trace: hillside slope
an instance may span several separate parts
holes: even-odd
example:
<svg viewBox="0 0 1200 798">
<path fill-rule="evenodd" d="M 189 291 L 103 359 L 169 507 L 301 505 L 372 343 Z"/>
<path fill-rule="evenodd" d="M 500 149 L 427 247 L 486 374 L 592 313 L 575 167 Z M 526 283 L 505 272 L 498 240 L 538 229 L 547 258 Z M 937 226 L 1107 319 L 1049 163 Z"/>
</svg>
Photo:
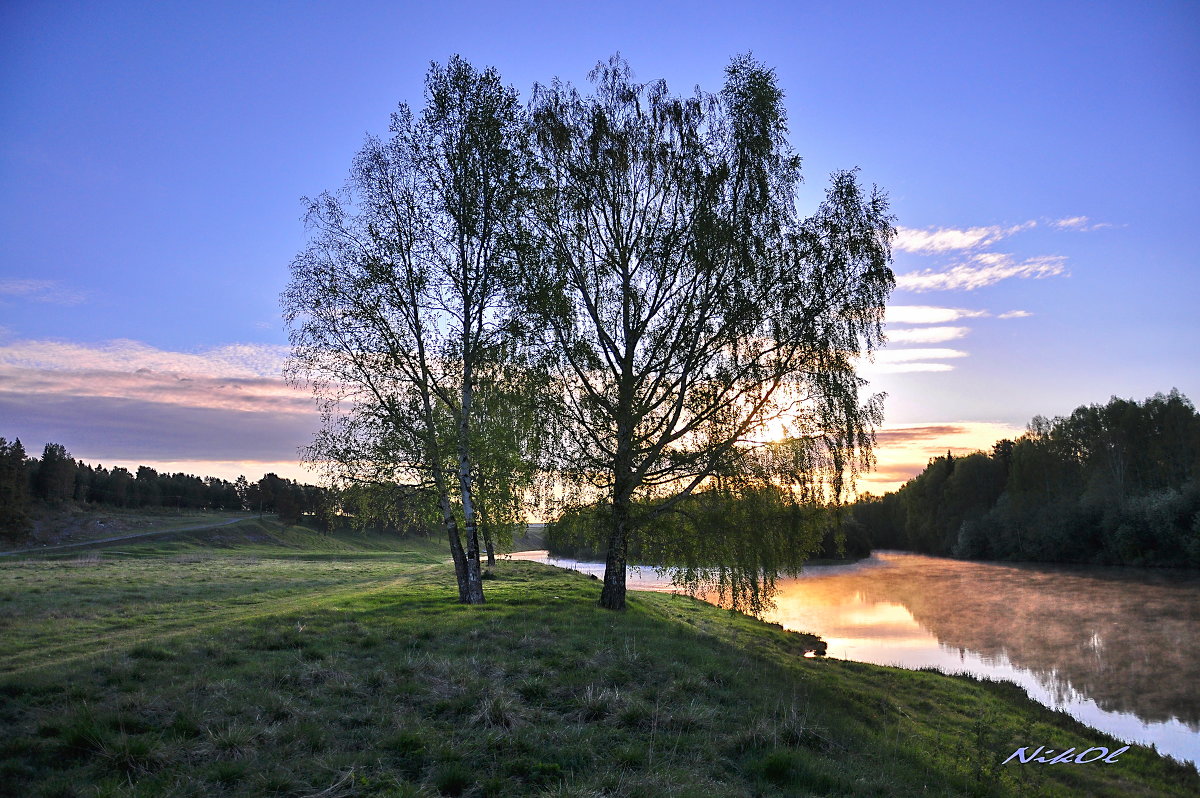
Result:
<svg viewBox="0 0 1200 798">
<path fill-rule="evenodd" d="M 21 795 L 627 796 L 986 795 L 1192 795 L 1200 788 L 1196 770 L 1136 747 L 1113 764 L 1000 764 L 1020 746 L 1119 748 L 1120 743 L 1033 702 L 1011 686 L 803 656 L 815 641 L 691 599 L 663 594 L 634 594 L 623 614 L 598 609 L 596 581 L 535 563 L 502 562 L 488 582 L 486 606 L 458 606 L 451 572 L 437 542 L 369 536 L 330 537 L 256 521 L 226 529 L 218 542 L 191 537 L 121 548 L 122 553 L 0 563 L 0 607 L 5 608 L 0 649 L 0 783 Z"/>
</svg>

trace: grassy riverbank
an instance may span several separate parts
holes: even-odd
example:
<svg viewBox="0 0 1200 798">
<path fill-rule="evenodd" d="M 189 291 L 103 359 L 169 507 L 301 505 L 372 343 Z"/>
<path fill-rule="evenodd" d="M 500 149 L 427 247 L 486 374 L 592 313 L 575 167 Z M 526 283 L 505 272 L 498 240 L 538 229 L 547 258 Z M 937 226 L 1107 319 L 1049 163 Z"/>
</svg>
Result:
<svg viewBox="0 0 1200 798">
<path fill-rule="evenodd" d="M 1047 795 L 1192 795 L 1200 786 L 1195 771 L 1134 747 L 1110 765 L 999 765 L 1017 746 L 1120 747 L 1112 739 L 1037 705 L 1012 686 L 801 656 L 814 641 L 684 597 L 634 593 L 627 612 L 616 614 L 596 608 L 596 581 L 525 561 L 502 563 L 487 584 L 489 603 L 480 608 L 459 607 L 441 543 L 370 535 L 323 536 L 255 520 L 228 528 L 54 558 L 0 563 L 0 789 L 21 795 L 544 796 Z"/>
</svg>

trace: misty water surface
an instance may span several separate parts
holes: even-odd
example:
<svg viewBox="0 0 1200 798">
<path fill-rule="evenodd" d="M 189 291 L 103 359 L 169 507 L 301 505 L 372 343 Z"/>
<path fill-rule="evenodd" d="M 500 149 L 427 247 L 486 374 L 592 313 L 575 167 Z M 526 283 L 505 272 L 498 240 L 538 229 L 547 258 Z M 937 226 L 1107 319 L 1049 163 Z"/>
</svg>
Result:
<svg viewBox="0 0 1200 798">
<path fill-rule="evenodd" d="M 800 577 L 781 580 L 775 609 L 763 616 L 793 630 L 816 633 L 828 642 L 828 656 L 909 668 L 931 667 L 1016 682 L 1042 703 L 1068 712 L 1085 723 L 1123 739 L 1150 744 L 1177 758 L 1200 761 L 1200 575 L 1144 569 L 1063 567 L 977 563 L 885 551 L 850 566 L 808 566 Z M 644 567 L 629 575 L 634 589 L 672 590 L 670 577 Z M 604 565 L 549 558 L 544 551 L 515 555 L 601 575 Z"/>
</svg>

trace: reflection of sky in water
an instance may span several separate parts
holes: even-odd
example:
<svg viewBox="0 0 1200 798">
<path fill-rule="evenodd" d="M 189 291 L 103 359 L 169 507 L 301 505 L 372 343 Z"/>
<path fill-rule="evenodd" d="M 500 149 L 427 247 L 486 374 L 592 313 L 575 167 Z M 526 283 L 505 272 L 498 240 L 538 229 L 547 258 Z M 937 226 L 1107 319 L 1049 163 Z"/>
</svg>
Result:
<svg viewBox="0 0 1200 798">
<path fill-rule="evenodd" d="M 828 656 L 909 668 L 929 667 L 1015 682 L 1042 704 L 1064 710 L 1089 725 L 1123 739 L 1149 744 L 1177 758 L 1200 761 L 1200 635 L 1200 577 L 1172 572 L 1120 569 L 1013 566 L 958 561 L 888 552 L 848 566 L 809 566 L 799 578 L 780 580 L 776 607 L 764 617 L 791 629 L 819 634 L 828 644 Z M 670 578 L 649 567 L 630 573 L 629 584 L 632 589 L 672 590 Z M 548 559 L 544 551 L 514 554 L 602 576 L 603 564 Z"/>
</svg>

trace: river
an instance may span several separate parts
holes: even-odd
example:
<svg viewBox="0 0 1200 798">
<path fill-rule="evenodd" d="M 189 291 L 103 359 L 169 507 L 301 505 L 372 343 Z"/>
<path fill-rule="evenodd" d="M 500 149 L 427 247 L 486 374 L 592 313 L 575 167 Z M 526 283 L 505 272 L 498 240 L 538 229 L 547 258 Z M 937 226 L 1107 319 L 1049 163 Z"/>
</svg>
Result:
<svg viewBox="0 0 1200 798">
<path fill-rule="evenodd" d="M 1172 571 L 969 562 L 896 552 L 881 552 L 851 565 L 807 566 L 799 577 L 780 580 L 775 608 L 763 616 L 789 629 L 817 634 L 828 643 L 828 656 L 915 669 L 929 667 L 1018 683 L 1036 700 L 1124 740 L 1152 745 L 1176 758 L 1200 764 L 1200 574 Z M 651 568 L 639 568 L 628 575 L 631 589 L 672 591 L 671 578 Z M 544 551 L 511 555 L 603 576 L 604 565 L 548 557 Z"/>
</svg>

